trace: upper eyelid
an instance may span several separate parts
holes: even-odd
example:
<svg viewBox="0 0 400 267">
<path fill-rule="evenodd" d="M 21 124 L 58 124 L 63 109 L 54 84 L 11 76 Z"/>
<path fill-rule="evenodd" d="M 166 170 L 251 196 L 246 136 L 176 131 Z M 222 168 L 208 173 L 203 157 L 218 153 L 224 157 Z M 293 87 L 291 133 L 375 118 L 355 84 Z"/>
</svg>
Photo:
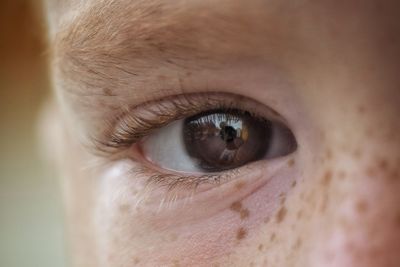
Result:
<svg viewBox="0 0 400 267">
<path fill-rule="evenodd" d="M 100 151 L 101 156 L 109 156 L 115 154 L 121 150 L 121 148 L 126 148 L 137 142 L 153 131 L 173 121 L 205 111 L 209 109 L 216 109 L 220 108 L 227 109 L 232 108 L 245 110 L 251 113 L 255 116 L 266 118 L 287 124 L 287 122 L 272 108 L 247 97 L 230 93 L 206 92 L 208 93 L 199 93 L 185 94 L 167 97 L 157 101 L 147 102 L 122 112 L 106 122 L 107 126 L 106 130 L 100 136 L 92 138 L 94 150 L 98 155 Z"/>
</svg>

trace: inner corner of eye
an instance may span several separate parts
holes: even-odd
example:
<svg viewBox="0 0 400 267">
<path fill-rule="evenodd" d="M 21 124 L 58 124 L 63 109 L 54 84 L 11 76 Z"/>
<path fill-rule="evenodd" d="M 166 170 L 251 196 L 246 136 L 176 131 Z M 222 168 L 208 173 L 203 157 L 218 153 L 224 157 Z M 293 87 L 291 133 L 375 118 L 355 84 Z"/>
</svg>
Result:
<svg viewBox="0 0 400 267">
<path fill-rule="evenodd" d="M 159 129 L 145 139 L 142 145 L 143 156 L 151 163 L 160 168 L 177 172 L 194 173 L 215 173 L 237 168 L 255 161 L 277 158 L 291 154 L 297 149 L 297 142 L 292 131 L 282 123 L 267 119 L 254 116 L 249 112 L 232 109 L 227 110 L 219 109 L 205 111 L 173 122 Z"/>
</svg>

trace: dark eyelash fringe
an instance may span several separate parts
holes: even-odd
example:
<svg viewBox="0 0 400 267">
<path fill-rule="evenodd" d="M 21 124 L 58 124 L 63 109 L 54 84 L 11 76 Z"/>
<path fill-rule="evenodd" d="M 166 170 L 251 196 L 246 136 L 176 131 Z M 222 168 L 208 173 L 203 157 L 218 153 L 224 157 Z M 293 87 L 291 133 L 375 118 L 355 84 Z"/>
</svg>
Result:
<svg viewBox="0 0 400 267">
<path fill-rule="evenodd" d="M 228 115 L 234 119 L 235 112 L 237 115 L 245 113 L 249 114 L 260 119 L 264 119 L 263 116 L 247 110 L 240 110 L 243 96 L 221 93 L 192 93 L 172 96 L 164 98 L 162 101 L 152 101 L 144 103 L 131 109 L 126 107 L 125 112 L 106 120 L 106 130 L 99 135 L 90 137 L 91 142 L 89 146 L 98 156 L 111 158 L 123 149 L 129 147 L 151 133 L 151 132 L 164 126 L 173 121 L 196 115 L 198 113 L 210 110 L 221 110 L 221 112 L 230 112 L 234 115 Z M 138 115 L 135 111 L 139 109 L 144 109 Z M 226 102 L 226 95 L 231 95 Z M 274 114 L 273 109 L 270 113 Z"/>
<path fill-rule="evenodd" d="M 199 94 L 195 94 L 198 96 L 186 95 L 174 96 L 163 100 L 161 103 L 144 103 L 143 106 L 148 105 L 154 105 L 153 107 L 145 110 L 145 112 L 149 118 L 142 116 L 135 116 L 134 112 L 127 112 L 107 122 L 107 129 L 101 138 L 92 137 L 93 143 L 93 147 L 103 155 L 111 153 L 121 148 L 125 148 L 130 146 L 149 134 L 151 132 L 164 126 L 174 120 L 182 119 L 183 117 L 193 115 L 208 108 L 231 110 L 232 103 L 227 106 L 215 99 L 208 97 L 206 103 L 192 100 L 201 100 Z"/>
<path fill-rule="evenodd" d="M 142 175 L 148 177 L 146 184 L 149 188 L 165 188 L 168 194 L 172 194 L 177 191 L 178 192 L 182 192 L 182 191 L 194 193 L 200 185 L 207 184 L 214 185 L 218 185 L 228 181 L 239 174 L 240 171 L 238 169 L 234 169 L 226 171 L 219 173 L 205 174 L 197 176 L 193 175 L 186 175 L 158 173 L 145 167 L 141 167 L 138 169 L 131 170 L 131 174 L 135 175 Z"/>
</svg>

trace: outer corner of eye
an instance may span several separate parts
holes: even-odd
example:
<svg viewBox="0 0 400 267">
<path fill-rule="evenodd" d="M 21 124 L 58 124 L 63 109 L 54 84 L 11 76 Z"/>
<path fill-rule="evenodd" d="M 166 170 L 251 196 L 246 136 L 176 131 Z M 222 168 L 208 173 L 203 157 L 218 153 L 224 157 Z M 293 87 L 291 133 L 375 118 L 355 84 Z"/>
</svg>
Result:
<svg viewBox="0 0 400 267">
<path fill-rule="evenodd" d="M 140 147 L 146 159 L 160 168 L 178 172 L 193 173 L 216 173 L 232 169 L 238 168 L 254 161 L 265 160 L 286 156 L 297 150 L 297 141 L 292 131 L 284 124 L 275 120 L 255 116 L 243 110 L 231 109 L 222 109 L 208 110 L 173 122 L 161 128 L 146 138 Z"/>
<path fill-rule="evenodd" d="M 280 122 L 273 122 L 272 133 L 269 146 L 266 155 L 265 153 L 265 158 L 269 159 L 274 158 L 283 157 L 291 154 L 297 150 L 298 146 L 297 140 L 294 134 L 289 127 Z"/>
</svg>

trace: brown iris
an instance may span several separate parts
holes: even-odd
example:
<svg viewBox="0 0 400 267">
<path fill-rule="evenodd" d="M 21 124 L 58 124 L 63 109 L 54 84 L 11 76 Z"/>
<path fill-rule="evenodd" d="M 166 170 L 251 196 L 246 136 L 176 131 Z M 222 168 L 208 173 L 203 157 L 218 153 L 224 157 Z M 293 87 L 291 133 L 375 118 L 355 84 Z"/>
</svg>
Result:
<svg viewBox="0 0 400 267">
<path fill-rule="evenodd" d="M 252 116 L 250 113 L 238 110 L 215 110 L 202 113 L 185 119 L 183 129 L 183 137 L 185 146 L 188 153 L 197 163 L 199 167 L 205 171 L 214 172 L 230 169 L 242 166 L 247 163 L 261 159 L 265 156 L 269 148 L 272 134 L 272 122 Z"/>
</svg>

